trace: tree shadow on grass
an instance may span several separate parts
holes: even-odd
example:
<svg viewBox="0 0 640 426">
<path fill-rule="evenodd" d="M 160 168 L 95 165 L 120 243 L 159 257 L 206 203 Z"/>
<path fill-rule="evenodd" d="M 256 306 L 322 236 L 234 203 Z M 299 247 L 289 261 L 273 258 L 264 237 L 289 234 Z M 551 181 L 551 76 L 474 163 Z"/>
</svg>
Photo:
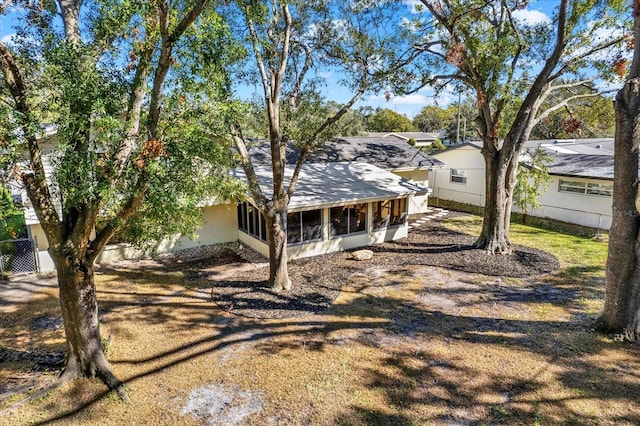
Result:
<svg viewBox="0 0 640 426">
<path fill-rule="evenodd" d="M 533 303 L 561 305 L 577 301 L 583 296 L 577 287 L 555 292 L 546 284 L 521 287 L 482 285 L 484 298 L 471 298 L 479 289 L 474 283 L 439 290 L 422 287 L 413 290 L 413 298 L 388 296 L 389 291 L 401 290 L 403 279 L 387 275 L 371 284 L 345 288 L 346 299 L 341 299 L 328 312 L 279 322 L 225 317 L 215 308 L 201 306 L 212 299 L 200 291 L 176 294 L 152 290 L 140 295 L 133 286 L 127 291 L 99 290 L 101 312 L 107 316 L 123 310 L 139 325 L 176 322 L 175 311 L 186 313 L 177 328 L 215 325 L 209 337 L 189 340 L 147 357 L 110 359 L 113 365 L 135 365 L 139 372 L 121 378 L 129 384 L 205 355 L 222 354 L 229 348 L 248 347 L 264 355 L 274 355 L 291 350 L 325 352 L 336 346 L 373 347 L 383 360 L 379 365 L 361 367 L 360 373 L 368 389 L 385 399 L 384 409 L 355 400 L 348 411 L 337 415 L 333 422 L 340 424 L 409 424 L 416 421 L 455 422 L 466 424 L 485 423 L 533 423 L 543 418 L 543 423 L 576 422 L 581 418 L 593 423 L 617 422 L 640 423 L 636 409 L 614 415 L 610 412 L 588 415 L 576 406 L 596 399 L 609 403 L 634 405 L 640 392 L 640 378 L 627 373 L 634 370 L 635 363 L 617 363 L 613 371 L 585 357 L 612 349 L 611 344 L 591 334 L 585 326 L 571 321 L 546 321 L 519 319 L 517 315 L 499 316 L 477 313 L 490 304 L 516 304 Z M 533 358 L 530 374 L 511 374 L 496 367 L 486 366 L 481 357 L 494 357 L 501 352 Z M 70 418 L 91 407 L 106 395 L 106 391 L 74 409 L 44 420 L 41 424 Z M 598 268 L 578 268 L 562 272 L 559 283 L 569 286 L 572 279 L 599 273 Z M 548 383 L 538 377 L 547 374 L 551 367 L 561 370 L 557 383 L 565 392 L 550 396 Z M 428 301 L 443 290 L 459 305 L 449 307 L 420 302 L 420 294 Z M 443 357 L 443 345 L 460 346 L 479 358 L 477 365 L 468 358 L 455 353 Z M 239 300 L 245 290 L 255 288 L 238 277 L 220 285 L 240 289 Z M 139 283 L 152 284 L 164 273 L 154 270 L 151 278 L 125 273 L 122 278 L 135 278 Z M 415 279 L 420 277 L 411 264 L 387 271 Z M 286 311 L 292 295 L 280 294 L 283 302 L 273 302 L 265 310 Z M 613 347 L 638 355 L 636 349 L 617 345 Z M 316 304 L 311 300 L 305 308 L 312 312 Z M 102 298 L 119 296 L 124 299 L 106 301 Z M 479 383 L 467 383 L 477 377 L 483 378 Z M 506 356 L 503 361 L 507 365 L 512 361 Z M 267 292 L 264 288 L 257 287 L 257 292 Z"/>
<path fill-rule="evenodd" d="M 334 420 L 335 424 L 410 424 L 416 421 L 416 413 L 421 413 L 423 421 L 447 421 L 467 423 L 530 423 L 539 418 L 552 422 L 558 420 L 571 422 L 584 417 L 584 413 L 576 408 L 577 402 L 595 399 L 633 404 L 640 393 L 639 380 L 607 371 L 585 359 L 585 354 L 600 353 L 611 346 L 570 323 L 561 321 L 536 321 L 474 316 L 464 317 L 426 309 L 418 304 L 390 297 L 355 294 L 353 300 L 335 306 L 329 313 L 286 323 L 240 320 L 220 324 L 217 334 L 183 343 L 147 357 L 111 359 L 114 366 L 129 364 L 139 366 L 139 372 L 123 379 L 128 384 L 204 355 L 220 353 L 225 349 L 248 343 L 261 354 L 272 355 L 285 350 L 326 351 L 331 346 L 368 346 L 376 348 L 383 362 L 376 366 L 363 366 L 360 372 L 369 390 L 384 397 L 386 408 L 377 408 L 355 401 L 348 412 L 338 414 Z M 477 357 L 495 354 L 495 349 L 530 354 L 543 361 L 532 367 L 529 375 L 507 374 L 494 366 L 485 368 L 481 360 L 476 364 L 457 355 L 449 359 L 443 357 L 443 349 L 430 349 L 437 342 L 438 347 L 445 344 L 477 348 Z M 563 370 L 558 382 L 571 390 L 571 395 L 545 396 L 546 382 L 538 379 L 551 364 Z M 40 424 L 67 419 L 87 409 L 108 394 L 107 390 L 73 410 L 43 420 Z M 623 420 L 638 423 L 640 419 L 634 411 L 618 414 L 594 414 L 591 420 L 595 422 Z M 570 336 L 580 333 L 588 342 L 588 349 L 573 345 Z M 364 314 L 356 320 L 352 319 L 353 312 Z M 482 377 L 480 381 L 467 384 L 473 377 Z M 535 411 L 541 405 L 546 406 L 544 413 Z M 194 308 L 183 304 L 182 309 Z"/>
</svg>

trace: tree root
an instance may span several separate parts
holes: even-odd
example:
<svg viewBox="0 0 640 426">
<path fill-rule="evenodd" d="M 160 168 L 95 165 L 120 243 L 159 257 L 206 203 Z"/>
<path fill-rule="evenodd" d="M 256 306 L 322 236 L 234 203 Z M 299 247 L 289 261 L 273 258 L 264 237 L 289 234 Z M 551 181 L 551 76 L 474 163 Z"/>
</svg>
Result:
<svg viewBox="0 0 640 426">
<path fill-rule="evenodd" d="M 511 244 L 507 241 L 503 243 L 499 243 L 494 239 L 488 239 L 483 236 L 480 236 L 473 245 L 474 248 L 482 249 L 486 250 L 488 254 L 495 255 L 497 254 L 502 255 L 508 255 L 512 254 L 512 249 Z"/>
</svg>

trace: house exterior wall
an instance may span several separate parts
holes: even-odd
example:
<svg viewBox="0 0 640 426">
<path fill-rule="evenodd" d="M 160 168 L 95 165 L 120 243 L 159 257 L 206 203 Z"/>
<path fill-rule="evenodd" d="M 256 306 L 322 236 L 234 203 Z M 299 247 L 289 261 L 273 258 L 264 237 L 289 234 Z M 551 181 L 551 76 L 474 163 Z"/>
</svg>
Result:
<svg viewBox="0 0 640 426">
<path fill-rule="evenodd" d="M 484 206 L 486 200 L 485 195 L 485 163 L 479 149 L 471 146 L 465 146 L 432 155 L 446 164 L 445 168 L 435 170 L 431 172 L 430 183 L 433 190 L 431 197 L 435 198 L 436 202 L 440 199 L 480 206 Z M 532 216 L 543 217 L 600 229 L 610 229 L 612 217 L 612 199 L 608 196 L 583 194 L 559 191 L 560 179 L 590 183 L 608 183 L 612 182 L 602 179 L 588 179 L 584 178 L 552 176 L 552 180 L 547 189 L 537 200 L 542 206 L 527 213 Z M 451 169 L 457 169 L 463 171 L 466 175 L 466 183 L 451 182 Z M 517 207 L 513 206 L 513 212 L 521 212 Z"/>
<path fill-rule="evenodd" d="M 416 169 L 418 170 L 400 171 L 393 171 L 393 173 L 406 179 L 417 183 L 426 187 L 429 187 L 429 170 L 425 169 Z M 414 195 L 409 198 L 408 213 L 411 214 L 424 213 L 428 211 L 428 200 L 429 196 L 426 194 L 424 195 Z"/>
<path fill-rule="evenodd" d="M 589 179 L 573 177 L 566 177 L 552 176 L 552 180 L 549 185 L 547 190 L 539 196 L 538 201 L 541 205 L 539 208 L 529 212 L 531 216 L 544 217 L 599 229 L 610 229 L 612 218 L 612 197 L 608 196 L 566 192 L 559 192 L 560 180 L 566 180 L 589 183 L 597 183 L 611 184 L 610 180 Z"/>
<path fill-rule="evenodd" d="M 485 167 L 484 160 L 478 148 L 471 146 L 463 146 L 458 148 L 434 154 L 432 156 L 445 163 L 445 167 L 433 170 L 430 177 L 430 183 L 433 190 L 431 197 L 436 199 L 436 202 L 440 199 L 479 206 L 483 206 L 486 200 L 485 193 Z M 451 174 L 452 169 L 461 170 L 464 174 L 466 179 L 465 183 L 452 181 Z"/>
<path fill-rule="evenodd" d="M 228 203 L 228 204 L 209 206 L 203 209 L 203 224 L 196 232 L 196 239 L 194 240 L 186 236 L 180 237 L 170 249 L 172 251 L 209 245 L 237 241 L 238 239 L 238 228 L 236 203 Z"/>
<path fill-rule="evenodd" d="M 405 237 L 408 235 L 408 223 L 406 219 L 402 225 L 389 227 L 379 230 L 373 230 L 373 216 L 372 203 L 368 203 L 367 208 L 367 216 L 366 231 L 333 237 L 329 237 L 330 223 L 330 208 L 322 208 L 322 240 L 314 241 L 305 243 L 291 244 L 287 246 L 287 255 L 290 260 L 358 248 L 380 243 Z M 238 240 L 255 250 L 263 256 L 268 257 L 268 247 L 266 243 L 242 231 L 238 231 Z"/>
<path fill-rule="evenodd" d="M 323 240 L 304 244 L 289 245 L 287 249 L 289 259 L 295 259 L 348 250 L 360 247 L 364 247 L 389 241 L 405 237 L 408 235 L 408 224 L 406 220 L 403 225 L 391 227 L 380 230 L 372 230 L 373 218 L 372 204 L 369 202 L 367 210 L 367 221 L 366 228 L 369 232 L 364 232 L 329 238 L 329 232 L 330 224 L 328 208 L 323 209 L 322 217 L 323 219 L 322 229 Z"/>
<path fill-rule="evenodd" d="M 157 248 L 157 253 L 164 253 L 202 246 L 237 241 L 238 239 L 238 228 L 235 202 L 234 204 L 217 205 L 204 208 L 203 215 L 203 225 L 196 231 L 197 237 L 194 241 L 186 236 L 176 236 L 161 242 Z M 99 264 L 126 260 L 139 259 L 148 256 L 147 253 L 128 244 L 121 243 L 107 245 L 95 261 Z M 38 253 L 41 273 L 56 270 L 48 251 L 48 243 L 40 223 L 27 226 L 29 238 L 37 238 L 38 244 Z"/>
</svg>

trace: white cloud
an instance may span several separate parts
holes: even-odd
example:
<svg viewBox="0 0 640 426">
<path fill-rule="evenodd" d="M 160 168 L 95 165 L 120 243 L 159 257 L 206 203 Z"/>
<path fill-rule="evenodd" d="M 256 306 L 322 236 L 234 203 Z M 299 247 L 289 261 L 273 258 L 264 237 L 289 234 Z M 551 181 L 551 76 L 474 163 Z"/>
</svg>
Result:
<svg viewBox="0 0 640 426">
<path fill-rule="evenodd" d="M 13 43 L 13 38 L 14 38 L 16 34 L 8 34 L 0 38 L 0 42 L 3 44 L 9 44 Z"/>
<path fill-rule="evenodd" d="M 541 24 L 547 24 L 551 22 L 549 16 L 542 12 L 537 10 L 532 10 L 523 9 L 519 10 L 515 10 L 512 14 L 515 19 L 523 23 L 528 25 L 533 26 Z"/>
<path fill-rule="evenodd" d="M 323 79 L 330 81 L 332 80 L 332 75 L 333 75 L 331 71 L 326 71 L 324 72 L 318 72 L 318 76 Z"/>
<path fill-rule="evenodd" d="M 428 98 L 421 94 L 414 94 L 399 96 L 393 96 L 391 99 L 391 103 L 395 105 L 424 105 L 428 103 Z"/>
</svg>

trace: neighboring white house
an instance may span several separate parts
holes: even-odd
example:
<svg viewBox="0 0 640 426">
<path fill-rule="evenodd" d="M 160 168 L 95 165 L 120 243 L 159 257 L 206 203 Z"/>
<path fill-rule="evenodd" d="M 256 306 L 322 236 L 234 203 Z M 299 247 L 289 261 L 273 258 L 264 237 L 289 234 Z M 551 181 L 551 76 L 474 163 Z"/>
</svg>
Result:
<svg viewBox="0 0 640 426">
<path fill-rule="evenodd" d="M 436 203 L 440 199 L 479 206 L 485 206 L 485 166 L 484 159 L 480 152 L 481 144 L 476 142 L 460 144 L 439 152 L 434 153 L 431 155 L 446 165 L 431 172 L 430 185 L 433 191 L 431 197 L 436 199 Z"/>
<path fill-rule="evenodd" d="M 613 150 L 612 139 L 588 139 L 584 140 L 565 140 L 531 141 L 526 145 L 530 149 L 540 148 L 546 150 L 554 160 L 548 166 L 552 180 L 547 189 L 539 198 L 540 208 L 528 213 L 534 216 L 544 217 L 599 229 L 609 229 L 611 222 L 613 163 Z M 485 163 L 480 151 L 482 147 L 481 142 L 471 142 L 456 146 L 432 155 L 447 165 L 433 171 L 430 180 L 430 185 L 433 191 L 432 196 L 437 202 L 441 199 L 479 206 L 484 206 L 486 200 L 485 193 Z"/>
</svg>

